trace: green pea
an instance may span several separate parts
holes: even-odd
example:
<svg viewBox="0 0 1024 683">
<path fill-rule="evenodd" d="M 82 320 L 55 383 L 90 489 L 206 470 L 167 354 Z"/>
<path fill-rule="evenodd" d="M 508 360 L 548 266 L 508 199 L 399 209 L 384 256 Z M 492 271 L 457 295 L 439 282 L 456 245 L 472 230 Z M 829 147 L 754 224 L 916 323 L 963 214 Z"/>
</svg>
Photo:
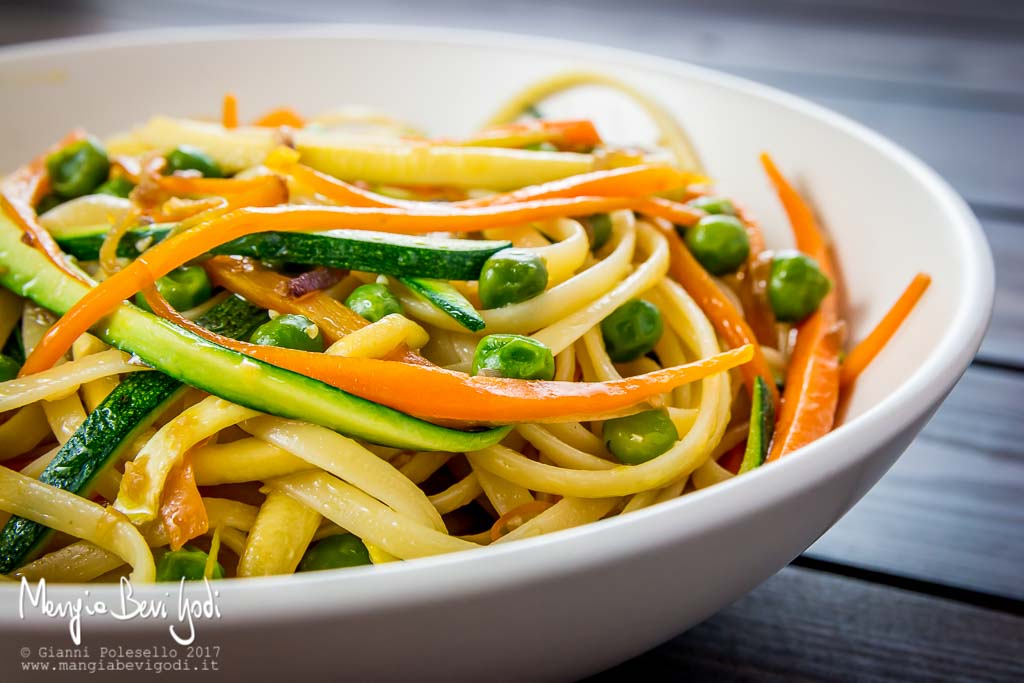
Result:
<svg viewBox="0 0 1024 683">
<path fill-rule="evenodd" d="M 163 581 L 178 582 L 183 578 L 190 581 L 203 579 L 207 561 L 209 557 L 207 553 L 190 546 L 178 550 L 166 552 L 159 560 L 156 567 L 156 581 Z M 212 578 L 221 579 L 225 577 L 224 567 L 216 561 L 212 574 Z"/>
<path fill-rule="evenodd" d="M 734 272 L 744 264 L 749 255 L 750 248 L 748 236 L 742 222 L 733 216 L 723 215 L 709 215 L 700 219 L 696 225 L 686 231 L 685 240 L 691 252 L 704 268 L 713 275 L 722 275 Z"/>
<path fill-rule="evenodd" d="M 612 233 L 612 220 L 610 215 L 606 213 L 600 213 L 585 217 L 581 221 L 586 231 L 589 238 L 590 246 L 591 251 L 597 251 L 609 241 Z"/>
<path fill-rule="evenodd" d="M 528 300 L 542 293 L 547 286 L 548 278 L 548 271 L 543 259 L 529 250 L 512 248 L 503 250 L 491 256 L 483 265 L 479 279 L 478 293 L 484 308 L 496 308 Z"/>
<path fill-rule="evenodd" d="M 88 137 L 72 143 L 48 156 L 46 163 L 51 186 L 55 194 L 65 199 L 69 199 L 89 194 L 107 178 L 110 166 L 109 159 L 103 145 L 96 138 Z"/>
<path fill-rule="evenodd" d="M 172 308 L 178 311 L 186 311 L 209 299 L 212 294 L 212 285 L 204 269 L 200 266 L 184 266 L 176 269 L 156 281 L 156 289 Z M 137 305 L 146 310 L 151 310 L 140 292 L 135 299 Z"/>
<path fill-rule="evenodd" d="M 252 333 L 250 341 L 255 344 L 280 347 L 305 351 L 322 352 L 326 346 L 319 327 L 308 318 L 302 315 L 287 314 L 280 315 L 261 325 Z"/>
<path fill-rule="evenodd" d="M 605 346 L 610 358 L 615 362 L 627 362 L 640 357 L 649 352 L 659 340 L 663 331 L 663 321 L 659 309 L 651 303 L 637 299 L 633 299 L 620 306 L 600 323 Z"/>
<path fill-rule="evenodd" d="M 371 561 L 367 548 L 359 538 L 349 532 L 336 535 L 329 536 L 312 545 L 305 553 L 297 568 L 301 572 L 313 571 L 369 565 Z"/>
<path fill-rule="evenodd" d="M 657 409 L 605 421 L 603 428 L 603 437 L 607 448 L 622 464 L 637 465 L 648 461 L 667 451 L 679 438 L 677 430 L 665 409 Z"/>
<path fill-rule="evenodd" d="M 199 171 L 203 177 L 218 178 L 224 177 L 222 170 L 217 162 L 210 156 L 198 148 L 188 145 L 180 145 L 166 155 L 166 164 L 163 170 L 164 174 L 168 175 L 178 171 L 192 170 Z"/>
<path fill-rule="evenodd" d="M 64 201 L 56 195 L 51 193 L 46 195 L 41 198 L 35 208 L 36 214 L 41 215 L 61 204 Z"/>
<path fill-rule="evenodd" d="M 472 374 L 531 380 L 552 380 L 555 370 L 553 354 L 545 344 L 525 336 L 510 334 L 496 334 L 486 336 L 479 341 L 475 352 L 472 367 Z"/>
<path fill-rule="evenodd" d="M 127 178 L 123 176 L 119 176 L 108 179 L 95 190 L 95 194 L 104 194 L 124 198 L 128 198 L 135 185 Z"/>
<path fill-rule="evenodd" d="M 777 319 L 784 322 L 799 322 L 816 311 L 824 297 L 828 294 L 832 286 L 830 279 L 823 273 L 815 260 L 795 250 L 786 250 L 776 253 L 772 260 L 767 290 L 769 301 Z"/>
<path fill-rule="evenodd" d="M 345 303 L 349 308 L 370 322 L 377 322 L 388 314 L 403 313 L 402 307 L 396 296 L 383 284 L 374 283 L 359 286 L 346 298 Z"/>
<path fill-rule="evenodd" d="M 688 202 L 693 207 L 701 209 L 709 214 L 736 216 L 736 211 L 734 205 L 730 199 L 724 197 L 708 196 L 700 196 Z"/>
<path fill-rule="evenodd" d="M 21 365 L 14 359 L 6 355 L 0 355 L 0 382 L 16 378 L 20 370 Z"/>
</svg>

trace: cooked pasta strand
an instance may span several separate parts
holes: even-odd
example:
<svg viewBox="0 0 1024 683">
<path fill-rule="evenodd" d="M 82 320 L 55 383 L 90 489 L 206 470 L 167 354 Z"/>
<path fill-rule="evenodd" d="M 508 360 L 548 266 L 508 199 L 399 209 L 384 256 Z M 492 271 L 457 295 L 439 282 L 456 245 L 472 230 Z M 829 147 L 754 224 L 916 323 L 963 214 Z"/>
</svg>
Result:
<svg viewBox="0 0 1024 683">
<path fill-rule="evenodd" d="M 192 462 L 197 484 L 206 486 L 264 480 L 289 474 L 311 468 L 311 464 L 276 446 L 254 437 L 250 437 L 224 444 L 208 444 L 195 448 L 192 452 Z"/>
<path fill-rule="evenodd" d="M 52 433 L 41 404 L 34 403 L 20 408 L 6 421 L 0 424 L 0 461 L 8 460 L 29 451 L 40 443 Z"/>
<path fill-rule="evenodd" d="M 113 506 L 137 523 L 154 520 L 156 516 L 165 480 L 173 467 L 180 462 L 185 452 L 198 443 L 225 428 L 255 416 L 257 412 L 211 396 L 190 407 L 158 431 L 133 460 L 125 464 L 125 470 L 118 496 Z"/>
<path fill-rule="evenodd" d="M 87 541 L 111 551 L 133 567 L 131 577 L 136 582 L 152 582 L 156 576 L 153 557 L 143 537 L 127 519 L 113 511 L 74 494 L 42 483 L 4 467 L 0 467 L 0 509 Z"/>
<path fill-rule="evenodd" d="M 468 504 L 484 493 L 476 473 L 471 473 L 446 489 L 428 498 L 437 509 L 440 514 L 447 514 Z"/>
<path fill-rule="evenodd" d="M 270 417 L 247 421 L 242 427 L 248 432 L 293 454 L 325 470 L 384 502 L 395 510 L 420 524 L 441 531 L 446 529 L 440 516 L 420 489 L 392 466 L 361 446 L 356 441 L 319 426 Z"/>
<path fill-rule="evenodd" d="M 408 559 L 471 549 L 477 546 L 411 520 L 354 487 L 324 472 L 296 473 L 266 482 L 269 491 L 281 491 L 310 507 L 368 543 L 372 544 L 401 559 Z"/>
<path fill-rule="evenodd" d="M 266 576 L 293 573 L 296 568 L 320 523 L 320 514 L 282 492 L 271 491 L 267 496 L 250 531 L 238 565 L 237 576 Z"/>
<path fill-rule="evenodd" d="M 11 410 L 44 399 L 56 399 L 73 392 L 84 383 L 112 375 L 150 370 L 146 366 L 132 361 L 131 355 L 112 349 L 57 366 L 42 372 L 0 383 L 0 411 Z"/>
</svg>

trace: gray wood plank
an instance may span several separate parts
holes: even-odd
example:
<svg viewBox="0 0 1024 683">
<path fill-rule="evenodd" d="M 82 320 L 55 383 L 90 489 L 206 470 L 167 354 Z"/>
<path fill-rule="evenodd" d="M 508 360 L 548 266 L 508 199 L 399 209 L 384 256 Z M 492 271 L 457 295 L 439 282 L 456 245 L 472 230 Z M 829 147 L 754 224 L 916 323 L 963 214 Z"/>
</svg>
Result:
<svg viewBox="0 0 1024 683">
<path fill-rule="evenodd" d="M 1024 400 L 1024 374 L 974 366 L 967 373 L 923 432 L 886 476 L 849 513 L 806 552 L 807 556 L 857 567 L 1024 600 L 1021 568 L 1024 564 L 1024 428 L 1021 405 Z"/>
<path fill-rule="evenodd" d="M 624 680 L 665 681 L 900 681 L 904 682 L 931 681 L 1011 682 L 1024 679 L 1024 618 L 804 569 L 790 567 L 709 620 L 644 655 L 589 679 L 597 683 Z"/>
</svg>

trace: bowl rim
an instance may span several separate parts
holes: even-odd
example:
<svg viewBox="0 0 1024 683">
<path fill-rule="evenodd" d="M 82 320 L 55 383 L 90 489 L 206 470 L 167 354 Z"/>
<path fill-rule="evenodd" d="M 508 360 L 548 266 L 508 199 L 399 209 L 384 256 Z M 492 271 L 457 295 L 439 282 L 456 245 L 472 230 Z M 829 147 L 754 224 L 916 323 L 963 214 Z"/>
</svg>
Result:
<svg viewBox="0 0 1024 683">
<path fill-rule="evenodd" d="M 979 347 L 991 314 L 994 294 L 994 266 L 982 229 L 962 198 L 938 174 L 909 152 L 857 122 L 795 95 L 736 76 L 669 58 L 571 40 L 474 29 L 380 24 L 291 24 L 287 23 L 137 30 L 54 39 L 0 47 L 0 65 L 71 53 L 203 41 L 324 39 L 446 44 L 462 48 L 515 47 L 532 53 L 574 58 L 586 62 L 606 62 L 670 77 L 712 84 L 770 101 L 821 121 L 871 147 L 907 171 L 929 193 L 955 229 L 953 240 L 965 268 L 959 303 L 946 335 L 931 349 L 921 366 L 897 389 L 873 407 L 785 459 L 741 477 L 633 513 L 501 546 L 336 572 L 218 582 L 218 597 L 232 601 L 227 623 L 259 617 L 301 621 L 338 614 L 398 608 L 412 604 L 441 603 L 456 595 L 479 594 L 573 572 L 674 542 L 676 537 L 705 531 L 754 512 L 850 466 L 897 435 L 942 399 L 964 372 Z M 0 626 L 31 630 L 60 628 L 58 624 L 19 620 L 14 610 L 1 610 Z M 80 595 L 82 585 L 48 585 L 48 593 L 56 598 Z M 107 634 L 140 626 L 106 621 L 100 629 Z M 96 598 L 113 597 L 118 587 L 89 586 Z M 165 590 L 142 585 L 133 587 L 140 597 Z M 14 582 L 9 589 L 0 585 L 0 599 L 14 597 Z M 450 581 L 452 571 L 460 571 L 458 583 Z M 596 536 L 615 540 L 611 543 L 594 542 Z M 259 601 L 243 599 L 259 593 Z M 746 495 L 758 487 L 759 495 Z"/>
</svg>

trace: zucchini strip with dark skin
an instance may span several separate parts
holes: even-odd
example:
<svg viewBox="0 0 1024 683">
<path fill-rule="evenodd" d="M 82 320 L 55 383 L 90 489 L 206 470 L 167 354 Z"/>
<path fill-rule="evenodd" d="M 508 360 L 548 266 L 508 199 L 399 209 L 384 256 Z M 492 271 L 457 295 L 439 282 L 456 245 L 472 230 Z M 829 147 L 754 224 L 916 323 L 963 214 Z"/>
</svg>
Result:
<svg viewBox="0 0 1024 683">
<path fill-rule="evenodd" d="M 433 278 L 449 280 L 476 280 L 484 263 L 494 253 L 511 246 L 508 241 L 454 239 L 344 230 L 312 233 L 266 232 L 242 237 L 213 249 L 212 254 L 246 256 L 267 261 L 322 266 L 371 272 L 388 275 Z M 109 226 L 90 226 L 56 232 L 56 240 L 61 249 L 82 261 L 95 260 Z M 165 239 L 173 228 L 172 223 L 132 229 L 119 242 L 117 252 L 118 257 L 134 258 L 150 246 Z"/>
<path fill-rule="evenodd" d="M 486 326 L 486 322 L 468 300 L 453 286 L 447 282 L 422 278 L 401 277 L 400 281 L 412 291 L 449 316 L 462 326 L 473 332 L 481 330 Z"/>
<path fill-rule="evenodd" d="M 768 454 L 772 438 L 775 420 L 773 405 L 767 384 L 762 377 L 755 377 L 755 391 L 753 392 L 748 439 L 742 462 L 738 473 L 742 474 L 763 464 Z"/>
<path fill-rule="evenodd" d="M 181 396 L 186 388 L 180 381 L 158 372 L 146 372 L 128 376 L 106 397 L 58 452 L 39 477 L 42 482 L 85 497 L 89 496 L 96 476 L 119 458 L 126 448 L 159 417 L 163 410 Z M 52 531 L 48 527 L 14 515 L 0 532 L 0 574 L 6 574 L 28 562 L 41 550 Z M 268 319 L 266 312 L 249 304 L 239 297 L 231 296 L 199 319 L 197 323 L 217 333 L 234 338 L 243 338 Z"/>
<path fill-rule="evenodd" d="M 398 448 L 460 452 L 478 450 L 499 442 L 511 430 L 507 427 L 470 432 L 443 427 L 353 395 L 318 380 L 258 360 L 209 341 L 170 322 L 128 304 L 121 304 L 92 327 L 93 333 L 111 345 L 138 356 L 143 362 L 185 383 L 253 410 L 318 424 L 351 437 Z M 61 316 L 90 291 L 86 285 L 60 271 L 44 254 L 23 243 L 21 231 L 5 217 L 0 217 L 0 284 Z"/>
</svg>

